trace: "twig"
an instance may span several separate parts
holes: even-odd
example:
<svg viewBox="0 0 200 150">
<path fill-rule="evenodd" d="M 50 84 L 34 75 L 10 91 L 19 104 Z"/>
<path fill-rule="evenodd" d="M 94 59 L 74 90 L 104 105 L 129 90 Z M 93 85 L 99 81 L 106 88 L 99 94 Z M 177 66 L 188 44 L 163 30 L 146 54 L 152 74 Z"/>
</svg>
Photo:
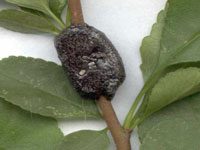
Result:
<svg viewBox="0 0 200 150">
<path fill-rule="evenodd" d="M 84 19 L 82 11 L 81 3 L 80 0 L 68 0 L 68 6 L 70 10 L 71 14 L 71 23 L 74 25 L 80 24 L 84 24 Z"/>
<path fill-rule="evenodd" d="M 130 137 L 130 135 L 131 131 L 125 130 L 124 130 L 120 124 L 113 108 L 111 102 L 107 100 L 104 96 L 101 96 L 99 100 L 97 102 L 102 112 L 103 116 L 112 135 L 117 148 L 117 150 L 131 150 Z M 84 19 L 83 17 L 81 4 L 80 0 L 68 0 L 68 6 L 71 13 L 71 24 L 75 25 L 84 24 Z"/>
<path fill-rule="evenodd" d="M 130 135 L 131 131 L 127 130 L 124 130 L 121 126 L 116 115 L 112 105 L 110 101 L 109 101 L 104 97 L 102 96 L 97 102 L 102 112 L 104 120 L 106 121 L 108 128 L 110 131 L 112 135 L 117 148 L 117 150 L 131 150 L 130 139 Z"/>
</svg>

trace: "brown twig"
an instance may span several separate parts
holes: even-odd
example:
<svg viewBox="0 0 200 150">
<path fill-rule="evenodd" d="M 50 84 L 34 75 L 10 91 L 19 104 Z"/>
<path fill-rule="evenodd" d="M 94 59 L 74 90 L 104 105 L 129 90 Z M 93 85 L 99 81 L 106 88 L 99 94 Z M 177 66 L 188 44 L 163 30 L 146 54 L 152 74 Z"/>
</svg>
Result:
<svg viewBox="0 0 200 150">
<path fill-rule="evenodd" d="M 110 101 L 109 101 L 104 97 L 102 96 L 97 102 L 102 112 L 104 120 L 106 121 L 108 128 L 109 129 L 111 133 L 117 148 L 117 150 L 131 150 L 130 139 L 130 135 L 131 131 L 125 130 L 122 127 L 119 122 L 112 105 Z"/>
<path fill-rule="evenodd" d="M 75 25 L 79 24 L 83 24 L 84 23 L 84 19 L 82 11 L 81 3 L 80 0 L 68 0 L 68 6 L 70 10 L 71 14 L 71 24 Z"/>
<path fill-rule="evenodd" d="M 104 96 L 101 96 L 99 100 L 97 102 L 102 112 L 103 116 L 112 135 L 117 148 L 117 150 L 131 150 L 130 139 L 130 134 L 131 132 L 127 130 L 124 130 L 120 124 L 113 108 L 111 102 L 107 100 Z M 68 0 L 68 5 L 71 15 L 71 24 L 75 25 L 84 24 L 84 18 L 82 13 L 82 9 L 80 0 Z"/>
</svg>

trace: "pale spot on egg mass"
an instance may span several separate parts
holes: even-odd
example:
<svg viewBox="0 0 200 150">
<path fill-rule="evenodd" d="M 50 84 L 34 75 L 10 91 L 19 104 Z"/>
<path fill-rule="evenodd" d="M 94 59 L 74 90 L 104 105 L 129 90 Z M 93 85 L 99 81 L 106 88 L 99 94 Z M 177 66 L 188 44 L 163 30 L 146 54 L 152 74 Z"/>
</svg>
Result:
<svg viewBox="0 0 200 150">
<path fill-rule="evenodd" d="M 81 70 L 79 73 L 79 75 L 83 76 L 86 72 L 86 70 Z"/>
</svg>

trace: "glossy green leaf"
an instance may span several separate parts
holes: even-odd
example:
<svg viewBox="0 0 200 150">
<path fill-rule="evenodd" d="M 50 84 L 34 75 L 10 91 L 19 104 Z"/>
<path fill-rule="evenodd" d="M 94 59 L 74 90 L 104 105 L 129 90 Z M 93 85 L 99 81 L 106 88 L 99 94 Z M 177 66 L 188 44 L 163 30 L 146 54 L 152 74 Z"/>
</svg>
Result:
<svg viewBox="0 0 200 150">
<path fill-rule="evenodd" d="M 56 121 L 52 119 L 39 116 L 25 111 L 7 102 L 2 99 L 0 99 L 0 149 L 3 150 L 56 150 L 59 146 L 64 137 L 62 133 L 58 127 Z"/>
<path fill-rule="evenodd" d="M 200 94 L 197 94 L 177 102 L 154 114 L 144 121 L 139 127 L 139 133 L 140 139 L 142 144 L 141 145 L 140 150 L 198 150 L 200 146 L 199 140 L 200 136 L 200 127 L 199 129 L 200 121 Z"/>
<path fill-rule="evenodd" d="M 84 131 L 80 131 L 67 135 L 64 139 L 59 149 L 57 150 L 108 150 L 109 144 L 110 144 L 108 136 L 106 131 L 98 131 L 86 130 L 82 130 Z"/>
<path fill-rule="evenodd" d="M 48 15 L 49 15 L 50 12 L 48 11 L 50 10 L 49 7 L 49 0 L 6 0 L 7 2 L 23 7 L 32 9 L 40 11 Z"/>
<path fill-rule="evenodd" d="M 2 97 L 7 101 L 20 107 L 31 112 L 39 114 L 46 116 L 57 118 L 78 119 L 84 119 L 91 118 L 95 119 L 100 118 L 99 112 L 93 100 L 85 100 L 80 97 L 75 91 L 71 85 L 66 75 L 61 66 L 56 65 L 55 63 L 49 62 L 39 59 L 28 58 L 22 57 L 10 57 L 0 61 L 0 97 Z"/>
<path fill-rule="evenodd" d="M 34 14 L 22 11 L 10 9 L 6 10 L 4 10 L 0 11 L 0 26 L 13 31 L 25 33 L 33 33 L 44 32 L 48 33 L 57 34 L 59 33 L 59 31 L 50 21 L 45 18 L 41 16 L 35 15 Z"/>
<path fill-rule="evenodd" d="M 55 15 L 60 18 L 63 10 L 65 7 L 67 3 L 67 0 L 49 0 L 49 4 L 50 8 Z"/>
</svg>

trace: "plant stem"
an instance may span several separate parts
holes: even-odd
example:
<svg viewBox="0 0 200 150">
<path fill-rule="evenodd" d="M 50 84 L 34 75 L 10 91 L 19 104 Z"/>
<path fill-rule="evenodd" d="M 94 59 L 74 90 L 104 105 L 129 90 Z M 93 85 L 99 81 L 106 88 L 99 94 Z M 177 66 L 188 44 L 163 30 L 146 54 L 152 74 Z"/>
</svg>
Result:
<svg viewBox="0 0 200 150">
<path fill-rule="evenodd" d="M 108 128 L 109 129 L 111 133 L 117 148 L 117 150 L 131 150 L 130 137 L 130 135 L 131 131 L 123 129 L 116 115 L 112 105 L 110 101 L 103 96 L 102 95 L 98 101 L 97 99 L 97 103 L 99 107 L 102 112 L 103 117 L 107 124 Z M 68 6 L 70 11 L 71 19 L 71 24 L 76 25 L 84 24 L 84 18 L 82 13 L 82 9 L 80 0 L 68 0 Z"/>
<path fill-rule="evenodd" d="M 102 112 L 103 117 L 107 124 L 108 128 L 109 129 L 111 133 L 115 143 L 116 143 L 117 150 L 131 150 L 130 137 L 130 133 L 132 132 L 128 130 L 124 130 L 120 124 L 114 110 L 112 105 L 110 101 L 109 101 L 104 97 L 102 96 L 97 102 Z"/>
<path fill-rule="evenodd" d="M 82 11 L 82 8 L 80 0 L 68 0 L 68 6 L 71 13 L 71 22 L 73 25 L 84 24 L 84 19 Z"/>
</svg>

